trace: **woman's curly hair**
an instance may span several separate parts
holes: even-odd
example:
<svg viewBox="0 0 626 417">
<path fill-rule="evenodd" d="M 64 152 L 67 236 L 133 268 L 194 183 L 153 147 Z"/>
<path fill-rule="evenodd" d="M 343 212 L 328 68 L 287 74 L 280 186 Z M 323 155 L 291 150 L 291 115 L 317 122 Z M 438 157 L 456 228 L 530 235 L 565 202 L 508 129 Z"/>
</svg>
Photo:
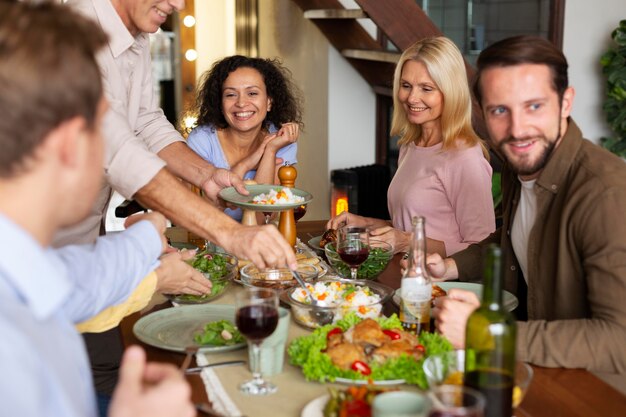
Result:
<svg viewBox="0 0 626 417">
<path fill-rule="evenodd" d="M 196 99 L 196 106 L 198 114 L 197 125 L 211 125 L 223 129 L 229 126 L 223 114 L 222 101 L 222 87 L 229 74 L 241 67 L 248 67 L 257 70 L 264 79 L 267 93 L 272 102 L 272 110 L 268 112 L 264 122 L 266 129 L 271 122 L 279 129 L 286 122 L 296 122 L 303 128 L 302 115 L 302 99 L 300 90 L 293 84 L 290 71 L 284 67 L 278 59 L 270 59 L 254 58 L 238 55 L 234 55 L 223 59 L 217 62 L 203 75 Z"/>
</svg>

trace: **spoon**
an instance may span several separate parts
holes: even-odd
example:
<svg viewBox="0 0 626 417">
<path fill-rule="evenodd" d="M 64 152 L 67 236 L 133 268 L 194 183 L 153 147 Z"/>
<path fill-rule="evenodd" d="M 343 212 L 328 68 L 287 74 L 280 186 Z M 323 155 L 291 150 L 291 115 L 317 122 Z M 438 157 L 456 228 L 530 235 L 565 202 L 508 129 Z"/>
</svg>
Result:
<svg viewBox="0 0 626 417">
<path fill-rule="evenodd" d="M 317 323 L 321 326 L 332 323 L 334 318 L 334 314 L 332 311 L 326 310 L 318 304 L 318 300 L 312 295 L 301 276 L 296 270 L 292 270 L 292 275 L 303 289 L 307 295 L 313 307 L 310 313 L 311 318 Z"/>
</svg>

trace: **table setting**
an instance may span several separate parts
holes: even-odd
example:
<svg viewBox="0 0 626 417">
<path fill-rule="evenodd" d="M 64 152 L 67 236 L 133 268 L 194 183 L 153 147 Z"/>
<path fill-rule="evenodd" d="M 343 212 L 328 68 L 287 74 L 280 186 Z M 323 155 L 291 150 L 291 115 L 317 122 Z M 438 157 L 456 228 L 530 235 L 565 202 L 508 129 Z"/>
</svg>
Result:
<svg viewBox="0 0 626 417">
<path fill-rule="evenodd" d="M 222 416 L 289 416 L 320 417 L 324 415 L 324 407 L 339 393 L 345 395 L 356 387 L 377 393 L 403 392 L 421 394 L 428 393 L 416 384 L 406 384 L 403 380 L 373 381 L 365 377 L 360 379 L 337 377 L 329 378 L 321 382 L 312 380 L 305 369 L 290 354 L 294 344 L 320 331 L 329 333 L 328 327 L 337 327 L 336 322 L 323 326 L 307 326 L 295 317 L 294 303 L 284 302 L 287 290 L 277 297 L 280 302 L 275 328 L 282 326 L 281 339 L 266 350 L 265 355 L 281 353 L 282 357 L 272 358 L 262 355 L 261 377 L 276 387 L 276 392 L 268 395 L 253 395 L 241 393 L 239 385 L 251 379 L 254 359 L 250 354 L 249 342 L 216 348 L 199 348 L 189 369 L 200 368 L 187 376 L 192 386 L 194 403 L 210 403 L 211 410 Z M 239 269 L 239 282 L 233 281 L 220 296 L 201 304 L 172 306 L 171 302 L 163 297 L 155 299 L 156 308 L 129 317 L 121 325 L 126 344 L 141 342 L 145 346 L 150 359 L 180 364 L 185 358 L 185 350 L 193 341 L 193 337 L 209 322 L 226 318 L 236 323 L 236 300 L 239 294 L 256 287 L 242 283 Z M 622 415 L 614 411 L 620 407 L 607 407 L 599 395 L 600 391 L 611 403 L 626 406 L 626 397 L 585 370 L 548 369 L 526 365 L 530 372 L 530 383 L 520 387 L 523 391 L 514 414 L 517 417 L 552 417 L 549 407 L 567 410 L 563 415 L 607 416 Z M 400 255 L 395 255 L 373 279 L 352 281 L 361 285 L 382 285 L 392 290 L 384 300 L 381 315 L 383 321 L 397 311 L 393 291 L 399 287 L 400 274 L 399 265 Z M 311 236 L 321 236 L 326 221 L 299 222 L 297 246 L 300 252 L 312 257 L 320 254 L 304 242 L 310 243 Z M 345 280 L 333 266 L 320 259 L 329 268 L 326 277 L 312 281 Z M 157 341 L 147 338 L 145 329 L 155 325 L 150 322 L 158 322 L 166 329 L 146 331 L 158 335 Z M 439 283 L 447 292 L 450 288 L 467 287 L 467 283 Z M 186 330 L 170 330 L 167 323 L 180 321 L 184 323 Z M 175 315 L 193 316 L 196 320 L 174 317 L 172 313 L 162 313 L 170 310 L 191 311 Z M 512 298 L 505 296 L 505 304 L 512 309 L 518 300 L 511 294 Z M 288 288 L 293 292 L 299 290 L 294 279 Z M 480 292 L 479 283 L 469 290 Z M 424 366 L 424 379 L 431 378 Z M 150 317 L 159 313 L 165 315 L 165 320 L 160 316 Z M 273 338 L 272 333 L 261 345 Z M 429 382 L 436 387 L 440 382 Z M 214 367 L 201 367 L 215 364 L 219 365 Z"/>
</svg>

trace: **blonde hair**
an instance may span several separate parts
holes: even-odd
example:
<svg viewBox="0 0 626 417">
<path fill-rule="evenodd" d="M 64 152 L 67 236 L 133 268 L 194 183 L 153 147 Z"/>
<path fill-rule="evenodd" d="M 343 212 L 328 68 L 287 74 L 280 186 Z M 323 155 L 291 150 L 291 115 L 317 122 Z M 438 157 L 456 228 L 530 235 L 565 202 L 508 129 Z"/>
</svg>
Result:
<svg viewBox="0 0 626 417">
<path fill-rule="evenodd" d="M 398 144 L 403 146 L 412 142 L 418 145 L 421 134 L 421 126 L 410 123 L 398 97 L 401 81 L 402 71 L 405 63 L 410 60 L 417 61 L 424 64 L 434 82 L 443 95 L 443 108 L 441 118 L 443 149 L 456 149 L 458 140 L 462 140 L 469 148 L 479 143 L 486 158 L 488 154 L 485 145 L 472 128 L 471 119 L 471 98 L 464 60 L 458 48 L 452 41 L 445 37 L 422 38 L 403 52 L 394 72 L 393 93 L 393 101 L 394 107 L 391 128 L 391 136 L 400 136 Z"/>
</svg>

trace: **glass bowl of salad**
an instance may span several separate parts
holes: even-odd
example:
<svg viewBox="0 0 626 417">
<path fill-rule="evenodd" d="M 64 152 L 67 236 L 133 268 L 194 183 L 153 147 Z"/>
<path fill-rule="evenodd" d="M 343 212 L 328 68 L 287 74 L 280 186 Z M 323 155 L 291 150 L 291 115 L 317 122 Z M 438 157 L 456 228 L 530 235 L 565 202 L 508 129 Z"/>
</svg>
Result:
<svg viewBox="0 0 626 417">
<path fill-rule="evenodd" d="M 357 279 L 374 280 L 385 270 L 394 254 L 392 245 L 383 241 L 369 239 L 370 252 L 367 259 L 359 267 L 357 273 Z M 340 257 L 336 250 L 335 242 L 330 242 L 325 245 L 324 250 L 328 261 L 337 274 L 345 278 L 350 278 L 350 268 Z"/>
<path fill-rule="evenodd" d="M 166 297 L 174 303 L 179 304 L 203 304 L 214 300 L 224 294 L 227 289 L 239 273 L 238 262 L 238 257 L 227 253 L 208 251 L 199 252 L 193 259 L 186 261 L 204 275 L 206 279 L 210 280 L 212 284 L 212 289 L 210 293 L 202 295 L 182 294 L 166 294 Z"/>
<path fill-rule="evenodd" d="M 296 323 L 307 328 L 314 329 L 326 324 L 335 323 L 351 311 L 361 318 L 375 318 L 381 316 L 384 303 L 388 301 L 393 293 L 393 289 L 380 283 L 364 280 L 354 280 L 335 277 L 328 277 L 307 285 L 312 295 L 317 301 L 317 305 L 312 305 L 304 290 L 299 287 L 292 289 L 281 294 L 281 300 L 290 305 L 292 310 L 292 315 Z"/>
</svg>

